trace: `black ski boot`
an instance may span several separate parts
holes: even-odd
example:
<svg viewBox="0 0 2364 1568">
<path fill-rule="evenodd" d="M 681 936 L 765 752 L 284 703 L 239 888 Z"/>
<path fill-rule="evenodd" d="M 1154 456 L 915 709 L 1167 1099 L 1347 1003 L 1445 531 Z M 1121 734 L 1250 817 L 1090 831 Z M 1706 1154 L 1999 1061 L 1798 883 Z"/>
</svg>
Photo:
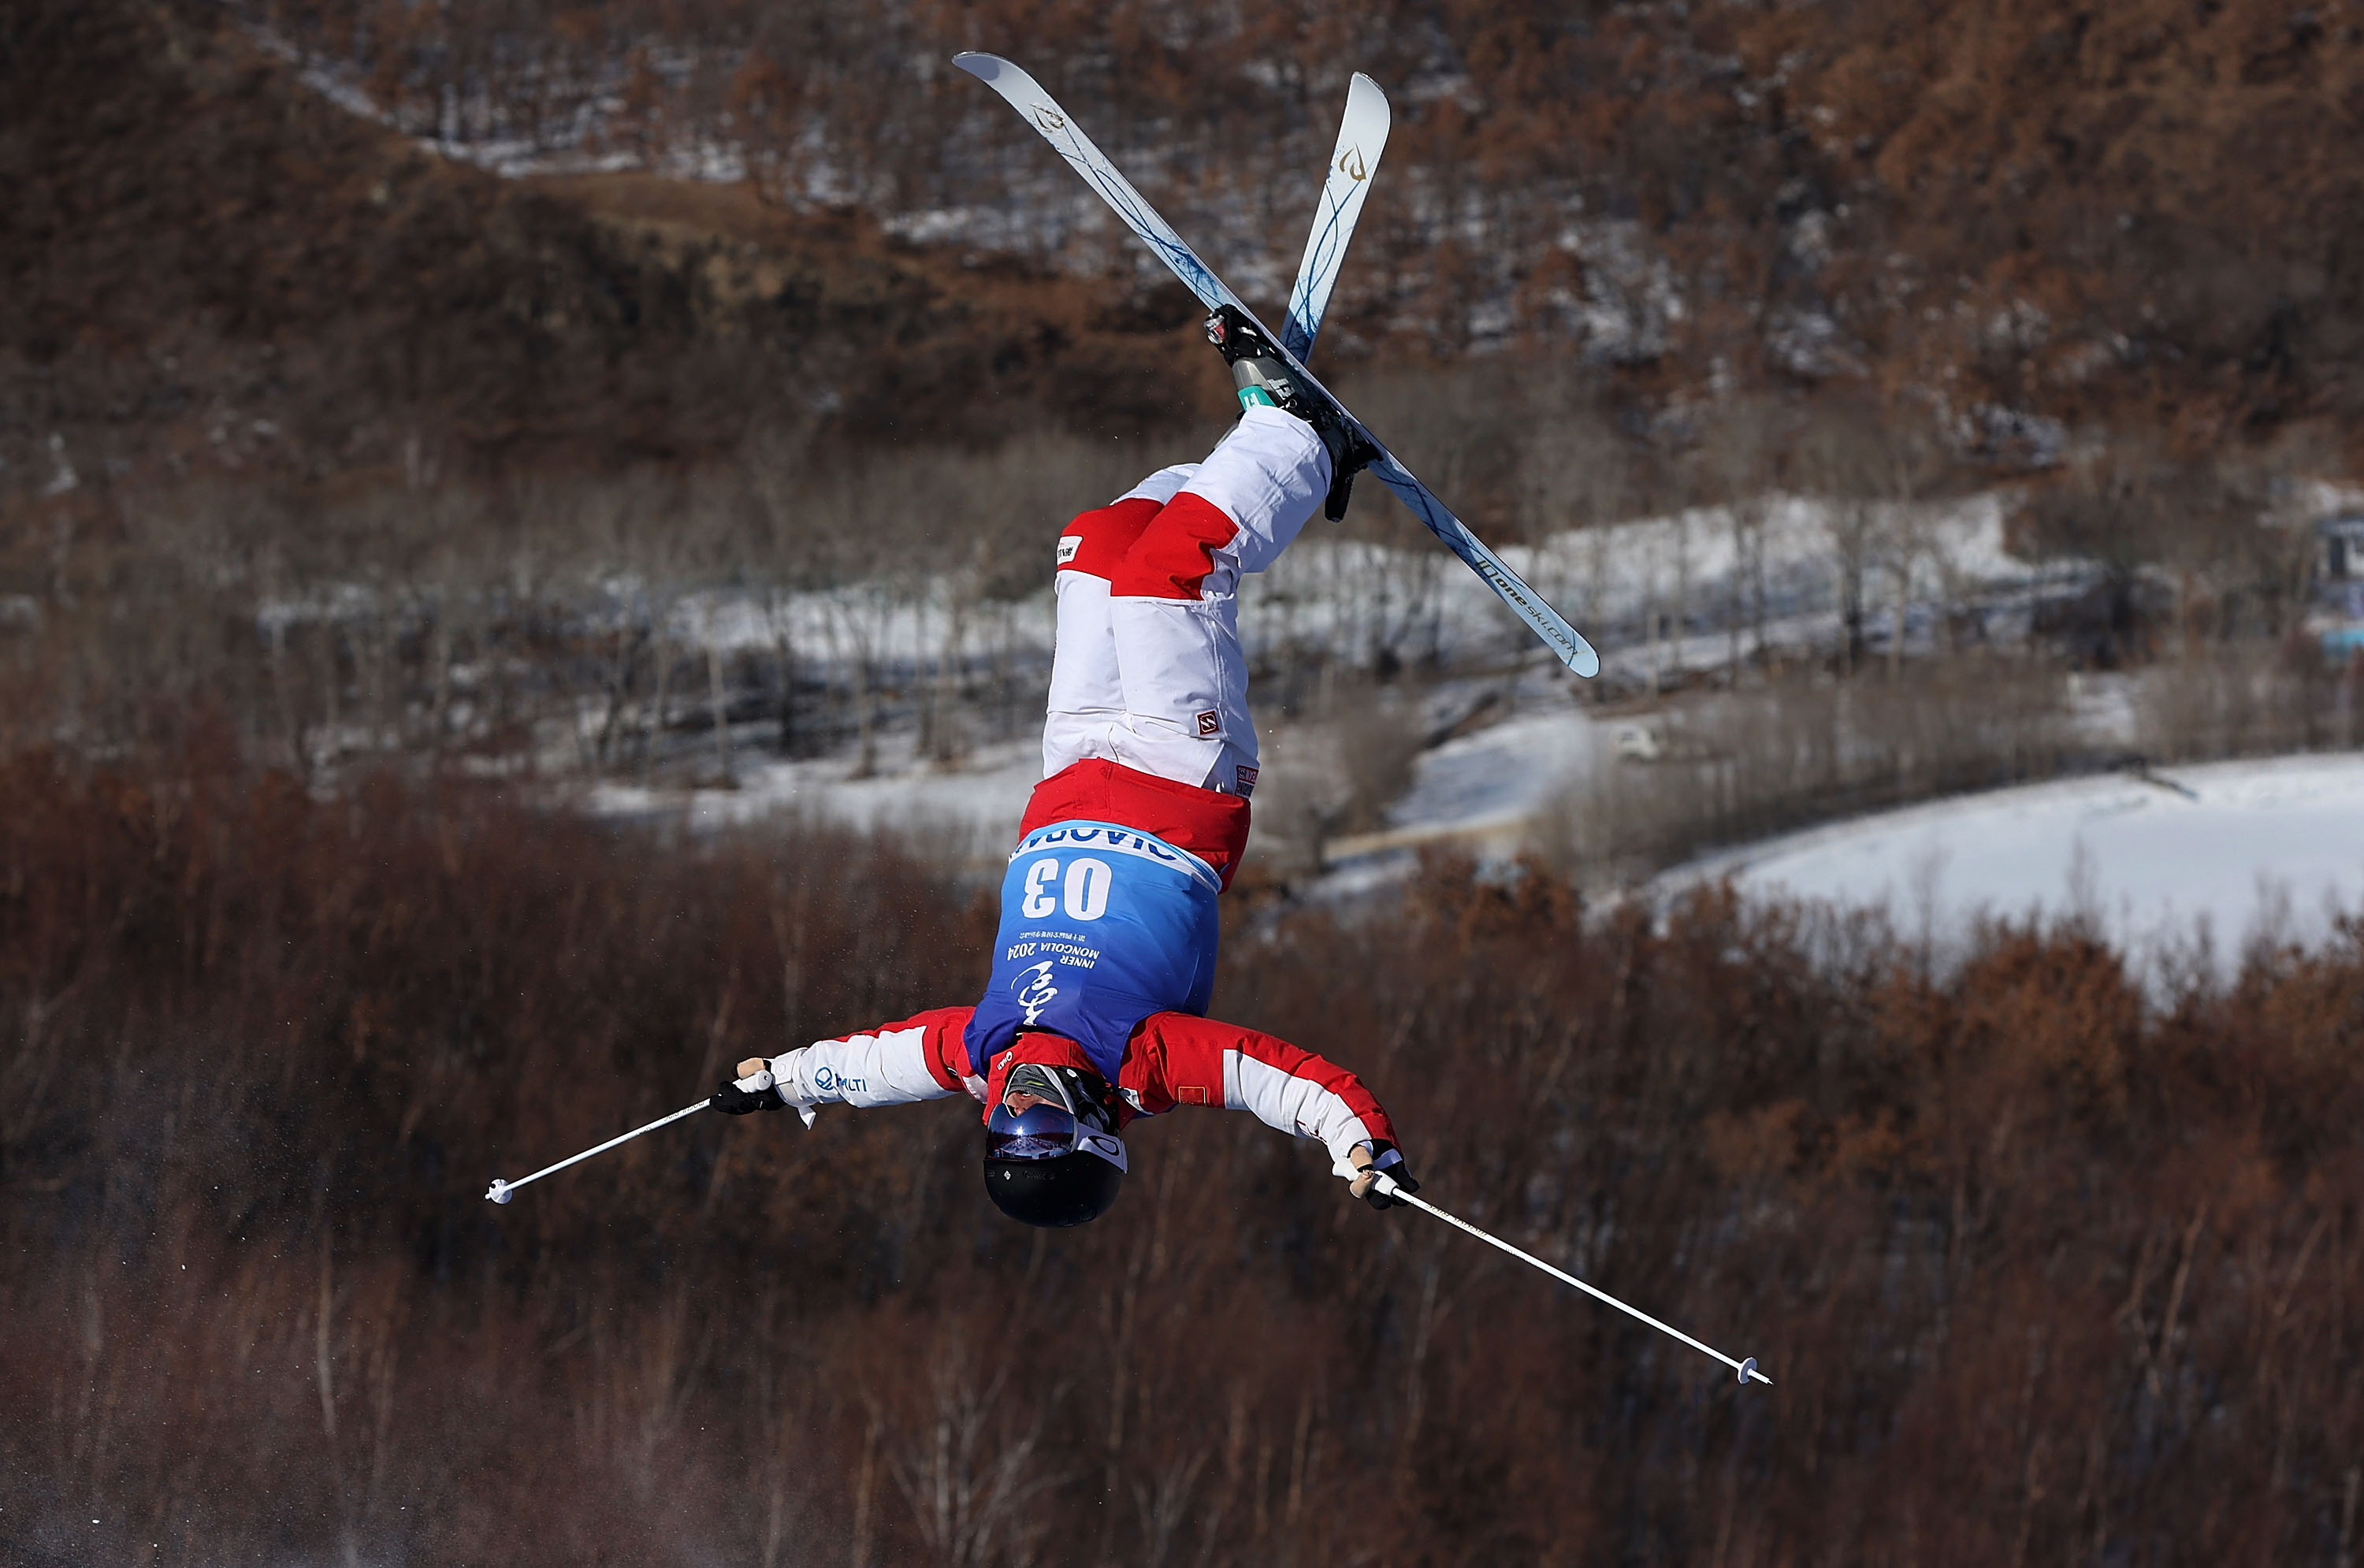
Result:
<svg viewBox="0 0 2364 1568">
<path fill-rule="evenodd" d="M 1242 406 L 1271 406 L 1310 424 L 1333 459 L 1333 479 L 1323 511 L 1330 521 L 1344 519 L 1355 474 L 1377 458 L 1380 452 L 1333 401 L 1300 384 L 1266 336 L 1243 311 L 1227 304 L 1207 317 L 1204 328 L 1208 340 L 1218 349 L 1231 371 Z"/>
</svg>

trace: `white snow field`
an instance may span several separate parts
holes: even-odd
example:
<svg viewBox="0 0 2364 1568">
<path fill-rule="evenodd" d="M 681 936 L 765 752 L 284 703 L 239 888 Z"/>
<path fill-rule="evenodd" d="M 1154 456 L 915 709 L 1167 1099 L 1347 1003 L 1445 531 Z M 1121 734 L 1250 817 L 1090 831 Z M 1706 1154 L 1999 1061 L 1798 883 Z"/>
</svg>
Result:
<svg viewBox="0 0 2364 1568">
<path fill-rule="evenodd" d="M 694 832 L 788 817 L 868 833 L 883 829 L 913 839 L 949 862 L 996 865 L 1005 858 L 1031 791 L 1042 775 L 1042 751 L 1036 739 L 977 749 L 956 770 L 936 769 L 913 754 L 909 732 L 881 736 L 876 771 L 859 778 L 852 760 L 842 755 L 809 761 L 742 763 L 734 770 L 737 788 L 657 788 L 602 783 L 586 792 L 586 805 L 597 815 L 678 821 Z"/>
<path fill-rule="evenodd" d="M 1658 908 L 1699 884 L 1729 877 L 1745 897 L 1801 899 L 1843 907 L 1885 906 L 1907 934 L 1955 946 L 1983 918 L 2082 917 L 2137 958 L 2205 940 L 2220 966 L 2255 939 L 2314 945 L 2330 937 L 2336 914 L 2364 912 L 2364 753 L 2331 753 L 2176 768 L 2145 778 L 2117 773 L 1956 797 L 1850 820 L 1717 853 L 1661 873 L 1640 895 Z M 697 831 L 789 815 L 868 832 L 881 828 L 919 838 L 929 852 L 976 873 L 998 864 L 1041 767 L 1031 738 L 976 751 L 956 770 L 935 769 L 911 754 L 909 735 L 882 736 L 878 773 L 858 779 L 845 757 L 740 767 L 738 789 L 653 789 L 602 784 L 587 802 L 598 814 L 672 818 Z M 1597 767 L 1612 766 L 1606 726 L 1539 693 L 1523 692 L 1517 715 L 1428 751 L 1382 831 L 1335 840 L 1314 895 L 1352 898 L 1378 891 L 1411 873 L 1420 845 L 1446 842 L 1497 861 L 1532 846 L 1554 795 Z"/>
<path fill-rule="evenodd" d="M 1943 943 L 1962 937 L 1979 917 L 2084 917 L 2130 954 L 2152 954 L 2203 936 L 2222 957 L 2255 939 L 2314 944 L 2331 935 L 2336 914 L 2364 912 L 2364 754 L 2338 753 L 2177 768 L 2149 779 L 2118 775 L 2021 787 L 1901 809 L 1744 847 L 1671 870 L 1652 884 L 1651 897 L 1660 905 L 1700 883 L 1728 876 L 1745 895 L 1799 897 L 1845 906 L 1886 906 L 1906 931 Z"/>
</svg>

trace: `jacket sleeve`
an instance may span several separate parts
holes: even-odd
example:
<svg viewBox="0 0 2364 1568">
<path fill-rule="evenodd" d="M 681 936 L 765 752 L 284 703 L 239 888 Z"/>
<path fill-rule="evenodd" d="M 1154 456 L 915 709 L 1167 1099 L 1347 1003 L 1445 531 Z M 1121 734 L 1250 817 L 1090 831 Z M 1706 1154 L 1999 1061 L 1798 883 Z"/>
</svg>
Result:
<svg viewBox="0 0 2364 1568">
<path fill-rule="evenodd" d="M 1250 1112 L 1275 1129 L 1321 1142 L 1334 1161 L 1344 1160 L 1357 1144 L 1370 1144 L 1380 1150 L 1379 1164 L 1393 1165 L 1401 1160 L 1392 1123 L 1373 1095 L 1354 1073 L 1269 1034 L 1182 1013 L 1164 1011 L 1146 1019 L 1133 1043 L 1123 1086 L 1145 1114 L 1157 1114 L 1179 1105 L 1217 1105 Z"/>
<path fill-rule="evenodd" d="M 965 1006 L 932 1010 L 835 1039 L 821 1040 L 772 1059 L 771 1067 L 784 1099 L 799 1107 L 837 1103 L 862 1107 L 911 1103 L 966 1092 L 981 1100 L 984 1083 L 968 1078 L 963 1033 L 974 1009 Z"/>
</svg>

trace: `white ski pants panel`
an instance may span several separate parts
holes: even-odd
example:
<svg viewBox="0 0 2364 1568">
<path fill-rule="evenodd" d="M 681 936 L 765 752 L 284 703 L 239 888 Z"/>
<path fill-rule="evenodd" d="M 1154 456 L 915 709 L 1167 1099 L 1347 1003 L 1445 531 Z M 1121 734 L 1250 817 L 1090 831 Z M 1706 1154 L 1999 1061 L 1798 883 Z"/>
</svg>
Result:
<svg viewBox="0 0 2364 1568">
<path fill-rule="evenodd" d="M 1266 569 L 1294 539 L 1326 495 L 1332 462 L 1310 426 L 1276 409 L 1252 406 L 1200 465 L 1163 470 L 1116 503 L 1076 518 L 1060 540 L 1056 644 L 1044 742 L 1045 777 L 1085 759 L 1103 759 L 1162 778 L 1243 796 L 1253 791 L 1258 744 L 1246 697 L 1246 667 L 1236 628 L 1239 577 Z"/>
<path fill-rule="evenodd" d="M 1125 707 L 1108 603 L 1113 561 L 1091 559 L 1106 550 L 1087 553 L 1079 566 L 1077 560 L 1090 519 L 1112 512 L 1121 520 L 1111 526 L 1121 531 L 1128 514 L 1139 514 L 1144 523 L 1167 503 L 1198 471 L 1199 463 L 1168 466 L 1149 476 L 1101 512 L 1080 517 L 1060 540 L 1055 578 L 1057 614 L 1044 746 L 1045 777 L 1082 757 L 1107 754 L 1054 746 L 1054 737 L 1082 724 L 1099 726 L 1121 722 Z M 1130 537 L 1104 541 L 1120 549 L 1130 546 Z"/>
</svg>

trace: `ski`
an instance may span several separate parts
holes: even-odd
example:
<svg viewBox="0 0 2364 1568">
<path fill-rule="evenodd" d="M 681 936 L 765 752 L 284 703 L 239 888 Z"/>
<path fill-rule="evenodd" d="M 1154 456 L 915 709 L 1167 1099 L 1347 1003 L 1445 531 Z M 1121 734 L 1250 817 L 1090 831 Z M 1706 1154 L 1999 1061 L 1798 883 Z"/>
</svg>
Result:
<svg viewBox="0 0 2364 1568">
<path fill-rule="evenodd" d="M 1358 72 L 1353 75 L 1337 142 L 1327 165 L 1323 189 L 1289 300 L 1280 341 L 1300 361 L 1308 361 L 1390 130 L 1392 114 L 1384 93 L 1371 78 Z"/>
<path fill-rule="evenodd" d="M 1230 304 L 1261 325 L 1261 321 L 1192 250 L 1044 90 L 1024 70 L 996 55 L 966 51 L 952 61 L 989 86 L 1041 134 L 1210 311 Z M 1598 655 L 1587 640 L 1462 522 L 1315 378 L 1288 347 L 1266 328 L 1292 373 L 1355 425 L 1380 453 L 1369 470 L 1410 507 L 1416 517 L 1522 619 L 1563 663 L 1581 676 L 1594 676 L 1600 668 Z"/>
</svg>

